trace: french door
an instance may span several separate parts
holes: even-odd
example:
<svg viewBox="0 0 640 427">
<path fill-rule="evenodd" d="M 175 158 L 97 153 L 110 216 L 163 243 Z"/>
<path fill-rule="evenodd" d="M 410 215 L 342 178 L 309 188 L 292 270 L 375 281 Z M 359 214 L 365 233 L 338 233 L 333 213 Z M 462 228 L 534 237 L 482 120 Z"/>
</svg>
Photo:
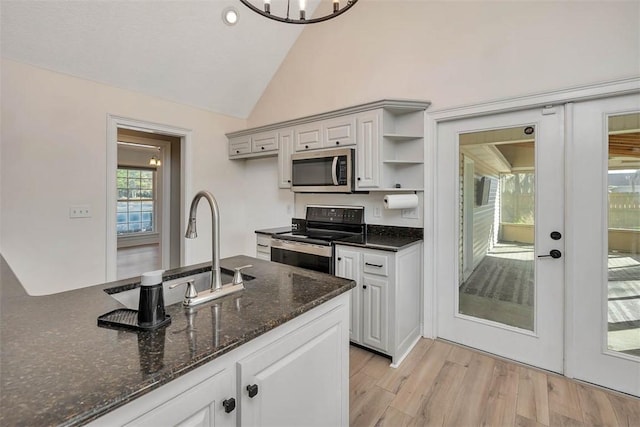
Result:
<svg viewBox="0 0 640 427">
<path fill-rule="evenodd" d="M 567 241 L 568 283 L 572 297 L 568 304 L 572 330 L 567 347 L 567 375 L 635 395 L 640 397 L 640 95 L 635 94 L 569 104 L 572 134 L 568 150 L 571 167 L 568 176 L 569 186 L 567 205 L 571 238 Z"/>
<path fill-rule="evenodd" d="M 479 349 L 557 372 L 563 372 L 563 321 L 565 260 L 564 251 L 564 107 L 559 106 L 503 113 L 438 123 L 436 157 L 435 230 L 438 336 Z"/>
</svg>

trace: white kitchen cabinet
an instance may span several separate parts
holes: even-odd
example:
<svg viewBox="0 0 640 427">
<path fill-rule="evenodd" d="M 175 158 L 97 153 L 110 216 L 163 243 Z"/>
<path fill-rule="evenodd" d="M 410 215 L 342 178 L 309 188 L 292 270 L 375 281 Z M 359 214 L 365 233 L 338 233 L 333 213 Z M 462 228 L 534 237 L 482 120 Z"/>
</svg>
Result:
<svg viewBox="0 0 640 427">
<path fill-rule="evenodd" d="M 361 253 L 356 250 L 352 250 L 348 247 L 340 247 L 336 249 L 336 262 L 335 271 L 337 276 L 354 280 L 359 284 L 361 283 L 361 270 L 360 263 Z M 361 342 L 361 322 L 360 320 L 362 292 L 358 285 L 350 291 L 351 295 L 350 313 L 349 332 L 350 340 L 354 342 Z"/>
<path fill-rule="evenodd" d="M 344 293 L 330 300 L 194 370 L 185 374 L 115 410 L 91 422 L 90 426 L 112 426 L 116 425 L 139 426 L 270 426 L 348 426 L 349 408 L 349 356 L 348 339 L 349 293 Z M 254 385 L 257 394 L 250 398 L 247 386 Z"/>
<path fill-rule="evenodd" d="M 264 132 L 256 134 L 251 137 L 252 145 L 252 153 L 258 153 L 275 152 L 278 150 L 279 136 L 279 132 L 271 131 L 269 132 Z"/>
<path fill-rule="evenodd" d="M 352 305 L 350 338 L 352 342 L 371 348 L 388 355 L 392 357 L 392 366 L 398 366 L 420 337 L 420 321 L 422 278 L 422 242 L 401 249 L 396 252 L 336 244 L 336 276 L 354 279 L 358 285 L 351 291 L 356 295 L 351 298 L 359 303 Z"/>
<path fill-rule="evenodd" d="M 379 138 L 380 132 L 381 110 L 370 111 L 357 115 L 356 154 L 356 190 L 365 190 L 379 187 L 380 178 L 380 143 Z"/>
<path fill-rule="evenodd" d="M 294 132 L 294 146 L 296 152 L 318 149 L 323 147 L 323 141 L 322 122 L 312 122 L 310 123 L 302 124 L 295 127 Z"/>
<path fill-rule="evenodd" d="M 240 136 L 229 139 L 229 158 L 243 156 L 251 153 L 251 136 L 246 135 L 244 136 Z"/>
<path fill-rule="evenodd" d="M 326 120 L 322 122 L 323 136 L 323 146 L 327 148 L 338 148 L 342 146 L 351 146 L 356 144 L 356 115 L 348 115 L 346 116 Z"/>
<path fill-rule="evenodd" d="M 256 236 L 256 258 L 265 260 L 270 261 L 271 259 L 271 236 L 257 233 Z"/>
<path fill-rule="evenodd" d="M 348 376 L 348 355 L 343 351 L 336 351 L 347 339 L 347 309 L 336 310 L 325 315 L 292 334 L 288 335 L 238 362 L 241 403 L 240 421 L 242 426 L 348 426 L 348 417 L 345 408 L 348 401 L 348 387 L 344 381 Z"/>
<path fill-rule="evenodd" d="M 424 191 L 424 159 L 425 111 L 430 103 L 424 101 L 382 100 L 316 115 L 227 134 L 229 142 L 229 159 L 237 159 L 278 155 L 279 175 L 279 188 L 290 188 L 290 160 L 291 150 L 297 152 L 355 145 L 356 157 L 355 163 L 356 179 L 355 186 L 357 191 Z"/>
<path fill-rule="evenodd" d="M 284 129 L 279 132 L 279 146 L 278 161 L 279 169 L 278 167 L 279 188 L 291 188 L 291 178 L 292 174 L 291 167 L 291 155 L 294 150 L 294 132 L 292 127 L 287 129 Z"/>
<path fill-rule="evenodd" d="M 278 156 L 279 132 L 277 131 L 268 131 L 253 133 L 244 133 L 240 135 L 229 138 L 229 159 L 236 159 L 257 157 Z"/>
<path fill-rule="evenodd" d="M 210 377 L 198 384 L 132 421 L 126 424 L 127 427 L 142 426 L 156 427 L 162 425 L 170 426 L 199 427 L 230 427 L 235 425 L 237 411 L 233 410 L 226 412 L 225 405 L 230 409 L 236 406 L 233 370 L 226 369 Z"/>
</svg>

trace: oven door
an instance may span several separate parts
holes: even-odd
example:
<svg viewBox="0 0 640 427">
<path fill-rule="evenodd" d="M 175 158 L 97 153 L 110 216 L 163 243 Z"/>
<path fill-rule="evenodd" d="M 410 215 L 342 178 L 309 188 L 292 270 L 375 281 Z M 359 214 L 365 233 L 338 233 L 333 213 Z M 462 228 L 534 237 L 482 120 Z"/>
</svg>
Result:
<svg viewBox="0 0 640 427">
<path fill-rule="evenodd" d="M 290 241 L 285 241 L 277 239 L 272 239 L 271 246 L 271 261 L 330 274 L 334 273 L 332 246 L 324 246 L 298 242 Z"/>
</svg>

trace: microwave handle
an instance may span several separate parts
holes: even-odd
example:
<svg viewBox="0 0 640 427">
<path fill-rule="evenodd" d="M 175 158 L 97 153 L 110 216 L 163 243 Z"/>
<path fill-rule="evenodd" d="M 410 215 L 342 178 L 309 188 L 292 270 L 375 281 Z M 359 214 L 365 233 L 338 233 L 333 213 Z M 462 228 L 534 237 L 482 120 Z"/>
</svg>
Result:
<svg viewBox="0 0 640 427">
<path fill-rule="evenodd" d="M 332 167 L 332 173 L 333 185 L 336 186 L 338 185 L 337 169 L 338 163 L 338 156 L 336 156 L 333 158 Z"/>
</svg>

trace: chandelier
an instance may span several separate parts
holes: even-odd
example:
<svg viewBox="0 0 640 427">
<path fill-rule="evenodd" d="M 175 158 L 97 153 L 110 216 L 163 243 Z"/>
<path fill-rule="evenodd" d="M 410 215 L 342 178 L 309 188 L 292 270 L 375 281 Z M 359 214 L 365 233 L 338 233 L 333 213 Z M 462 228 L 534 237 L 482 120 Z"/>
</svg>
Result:
<svg viewBox="0 0 640 427">
<path fill-rule="evenodd" d="M 249 0 L 240 0 L 243 4 L 255 12 L 267 18 L 281 22 L 293 24 L 308 24 L 322 22 L 336 17 L 344 13 L 357 3 L 358 0 L 343 0 L 344 7 L 340 8 L 341 0 L 333 0 L 333 11 L 326 15 L 310 19 L 306 19 L 306 6 L 307 0 L 299 0 L 299 19 L 291 18 L 290 15 L 290 0 L 287 0 L 286 16 L 279 16 L 271 14 L 271 0 L 253 0 L 253 2 L 263 2 L 263 10 L 257 7 Z"/>
</svg>

